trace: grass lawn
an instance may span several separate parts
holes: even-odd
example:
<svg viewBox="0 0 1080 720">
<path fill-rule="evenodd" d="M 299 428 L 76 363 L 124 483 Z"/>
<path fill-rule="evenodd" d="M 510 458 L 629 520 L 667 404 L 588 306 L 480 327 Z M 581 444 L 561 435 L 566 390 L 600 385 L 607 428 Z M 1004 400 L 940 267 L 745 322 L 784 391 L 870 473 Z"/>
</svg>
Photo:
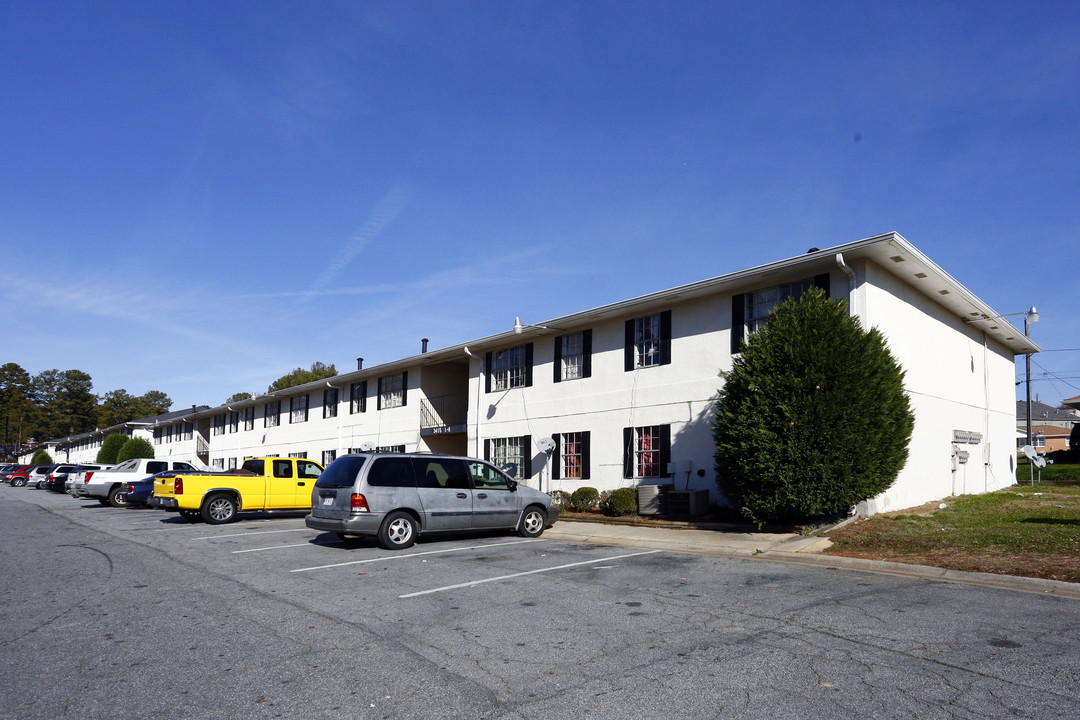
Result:
<svg viewBox="0 0 1080 720">
<path fill-rule="evenodd" d="M 857 521 L 827 534 L 834 544 L 825 554 L 866 558 L 955 569 L 1080 582 L 1080 465 L 1052 465 L 1042 470 L 1042 481 L 1030 486 L 1028 466 L 1022 464 L 1017 473 L 1018 485 L 985 495 L 956 497 L 896 513 L 888 513 Z"/>
</svg>

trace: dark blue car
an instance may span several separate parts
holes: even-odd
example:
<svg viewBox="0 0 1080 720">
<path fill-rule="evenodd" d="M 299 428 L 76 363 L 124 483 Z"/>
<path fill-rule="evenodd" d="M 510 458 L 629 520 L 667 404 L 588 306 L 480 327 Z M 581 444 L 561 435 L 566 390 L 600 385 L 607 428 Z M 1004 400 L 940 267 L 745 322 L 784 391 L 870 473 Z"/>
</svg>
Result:
<svg viewBox="0 0 1080 720">
<path fill-rule="evenodd" d="M 149 499 L 152 495 L 154 482 L 159 476 L 171 473 L 175 473 L 175 471 L 163 472 L 138 480 L 127 483 L 122 489 L 127 507 L 149 507 Z"/>
</svg>

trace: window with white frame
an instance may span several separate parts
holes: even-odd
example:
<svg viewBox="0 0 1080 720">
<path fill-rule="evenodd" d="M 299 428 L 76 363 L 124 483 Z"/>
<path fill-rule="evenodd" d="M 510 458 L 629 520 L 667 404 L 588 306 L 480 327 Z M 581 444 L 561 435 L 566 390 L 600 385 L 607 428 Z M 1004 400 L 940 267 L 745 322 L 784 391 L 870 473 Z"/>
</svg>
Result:
<svg viewBox="0 0 1080 720">
<path fill-rule="evenodd" d="M 556 374 L 555 381 L 558 382 L 588 377 L 589 375 L 586 365 L 587 351 L 585 339 L 587 333 L 591 334 L 591 331 L 584 331 L 556 337 Z"/>
<path fill-rule="evenodd" d="M 488 391 L 503 391 L 513 388 L 530 386 L 531 344 L 511 348 L 487 354 L 488 360 Z"/>
<path fill-rule="evenodd" d="M 407 372 L 378 378 L 379 404 L 378 410 L 400 407 L 406 405 L 406 392 Z"/>
<path fill-rule="evenodd" d="M 224 458 L 215 458 L 211 460 L 212 467 L 220 470 L 224 470 Z"/>
<path fill-rule="evenodd" d="M 508 474 L 519 479 L 528 479 L 531 475 L 530 436 L 521 436 L 519 437 L 493 438 L 484 441 L 485 453 L 485 459 L 501 469 L 505 470 Z"/>
<path fill-rule="evenodd" d="M 307 458 L 307 452 L 292 452 L 288 454 L 288 458 Z"/>
<path fill-rule="evenodd" d="M 154 445 L 161 444 L 162 440 L 162 428 L 154 428 L 153 433 Z"/>
<path fill-rule="evenodd" d="M 337 452 L 335 448 L 335 450 L 326 450 L 322 452 L 322 463 L 324 467 L 329 465 L 331 463 L 336 459 Z"/>
<path fill-rule="evenodd" d="M 350 384 L 350 414 L 366 412 L 367 380 Z"/>
<path fill-rule="evenodd" d="M 323 391 L 323 418 L 328 418 L 337 417 L 338 411 L 338 402 L 339 392 L 338 388 L 330 388 Z"/>
<path fill-rule="evenodd" d="M 239 411 L 231 411 L 229 418 L 229 433 L 235 433 L 239 431 L 239 427 L 240 415 Z"/>
<path fill-rule="evenodd" d="M 244 430 L 249 431 L 254 429 L 255 406 L 245 408 L 244 413 Z"/>
<path fill-rule="evenodd" d="M 1033 438 L 1034 447 L 1039 448 L 1045 448 L 1046 444 L 1045 437 L 1043 433 L 1039 432 L 1034 435 Z"/>
<path fill-rule="evenodd" d="M 309 395 L 305 395 L 297 396 L 290 398 L 290 423 L 300 423 L 308 421 L 308 401 Z"/>
<path fill-rule="evenodd" d="M 746 293 L 745 310 L 745 324 L 748 331 L 752 333 L 757 331 L 767 323 L 769 317 L 776 305 L 789 298 L 798 298 L 813 285 L 813 279 L 806 279 Z"/>
<path fill-rule="evenodd" d="M 194 423 L 190 422 L 185 422 L 183 425 L 183 440 L 192 440 L 194 431 Z"/>
<path fill-rule="evenodd" d="M 553 436 L 556 444 L 552 457 L 552 479 L 588 479 L 590 475 L 589 470 L 589 456 L 590 434 L 587 430 L 579 432 L 560 433 Z"/>
<path fill-rule="evenodd" d="M 237 458 L 233 457 L 227 459 L 226 468 L 234 471 L 237 467 Z"/>
<path fill-rule="evenodd" d="M 275 427 L 279 426 L 280 420 L 280 401 L 265 402 L 264 409 L 264 427 Z"/>
<path fill-rule="evenodd" d="M 404 443 L 399 445 L 379 446 L 376 448 L 376 452 L 381 453 L 402 453 L 406 452 Z"/>
<path fill-rule="evenodd" d="M 670 461 L 671 437 L 671 426 L 667 424 L 637 427 L 624 428 L 624 478 L 646 478 L 669 477 L 668 468 Z"/>
<path fill-rule="evenodd" d="M 629 371 L 669 364 L 671 360 L 671 324 L 672 312 L 668 310 L 658 313 L 627 320 L 625 326 L 624 369 Z"/>
<path fill-rule="evenodd" d="M 221 435 L 225 433 L 226 419 L 226 415 L 223 413 L 215 416 L 214 415 L 212 427 L 212 435 Z"/>
</svg>

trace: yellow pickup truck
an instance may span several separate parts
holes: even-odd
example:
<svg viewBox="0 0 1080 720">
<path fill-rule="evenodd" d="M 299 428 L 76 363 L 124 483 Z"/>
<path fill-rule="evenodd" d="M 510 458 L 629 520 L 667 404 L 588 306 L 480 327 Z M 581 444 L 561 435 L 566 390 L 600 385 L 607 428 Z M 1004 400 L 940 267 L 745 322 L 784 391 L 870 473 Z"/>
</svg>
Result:
<svg viewBox="0 0 1080 720">
<path fill-rule="evenodd" d="M 306 459 L 275 457 L 257 457 L 246 460 L 238 471 L 211 473 L 163 473 L 155 478 L 150 505 L 155 508 L 177 512 L 190 521 L 201 519 L 210 524 L 221 524 L 235 520 L 238 512 L 249 511 L 289 511 L 310 510 L 312 487 L 324 469 L 320 464 Z"/>
</svg>

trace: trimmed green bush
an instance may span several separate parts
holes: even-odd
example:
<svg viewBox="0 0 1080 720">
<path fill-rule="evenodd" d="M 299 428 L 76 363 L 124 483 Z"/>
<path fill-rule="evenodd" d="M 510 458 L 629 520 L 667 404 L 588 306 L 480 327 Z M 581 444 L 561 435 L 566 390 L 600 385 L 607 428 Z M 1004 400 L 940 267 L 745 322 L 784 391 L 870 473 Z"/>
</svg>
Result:
<svg viewBox="0 0 1080 720">
<path fill-rule="evenodd" d="M 596 488 L 590 487 L 580 487 L 571 494 L 571 508 L 576 512 L 586 512 L 592 510 L 597 506 L 599 499 L 599 493 Z"/>
<path fill-rule="evenodd" d="M 33 455 L 30 462 L 31 465 L 50 465 L 54 462 L 50 454 L 43 448 L 38 448 Z"/>
<path fill-rule="evenodd" d="M 841 513 L 891 487 L 906 460 L 914 419 L 903 385 L 904 374 L 877 328 L 865 332 L 858 319 L 850 316 L 845 302 L 830 300 L 821 289 L 811 288 L 797 300 L 789 299 L 776 306 L 765 327 L 751 335 L 729 372 L 721 373 L 725 381 L 714 410 L 715 467 L 718 487 L 732 506 L 759 527 L 767 522 L 795 521 Z"/>
<path fill-rule="evenodd" d="M 568 510 L 571 506 L 571 494 L 562 490 L 553 490 L 547 493 L 547 494 L 552 497 L 555 505 L 561 510 Z"/>
<path fill-rule="evenodd" d="M 637 515 L 637 492 L 636 488 L 625 487 L 611 491 L 602 506 L 605 514 L 618 517 Z"/>
<path fill-rule="evenodd" d="M 155 453 L 153 447 L 149 441 L 140 437 L 133 437 L 128 439 L 120 449 L 117 455 L 116 462 L 121 462 L 133 458 L 155 458 Z"/>
<path fill-rule="evenodd" d="M 106 436 L 103 440 L 102 446 L 96 456 L 97 463 L 114 464 L 117 462 L 117 457 L 120 450 L 130 438 L 125 434 L 115 433 Z"/>
</svg>

